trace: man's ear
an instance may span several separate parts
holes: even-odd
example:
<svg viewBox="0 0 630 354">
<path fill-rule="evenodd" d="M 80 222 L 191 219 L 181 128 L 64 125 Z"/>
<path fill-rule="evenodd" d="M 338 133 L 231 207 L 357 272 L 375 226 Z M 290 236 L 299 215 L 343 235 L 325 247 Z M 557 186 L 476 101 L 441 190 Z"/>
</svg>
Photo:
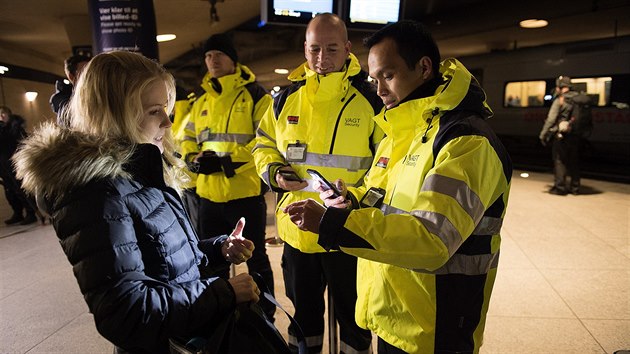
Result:
<svg viewBox="0 0 630 354">
<path fill-rule="evenodd" d="M 432 65 L 432 61 L 428 56 L 424 56 L 417 62 L 417 67 L 420 71 L 423 80 L 427 80 L 433 76 L 433 72 L 432 71 L 433 67 Z"/>
</svg>

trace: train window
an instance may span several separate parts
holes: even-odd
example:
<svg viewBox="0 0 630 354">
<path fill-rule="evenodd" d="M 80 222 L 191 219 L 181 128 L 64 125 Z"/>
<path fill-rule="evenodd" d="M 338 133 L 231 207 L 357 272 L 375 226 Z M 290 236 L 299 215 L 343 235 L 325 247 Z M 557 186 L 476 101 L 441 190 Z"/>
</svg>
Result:
<svg viewBox="0 0 630 354">
<path fill-rule="evenodd" d="M 571 81 L 573 86 L 572 90 L 586 93 L 591 99 L 592 104 L 598 106 L 605 106 L 609 104 L 610 100 L 610 91 L 612 83 L 612 77 L 592 77 L 590 78 L 573 78 Z"/>
<path fill-rule="evenodd" d="M 509 82 L 506 84 L 504 96 L 504 107 L 540 107 L 544 105 L 544 101 L 546 82 L 542 80 L 537 81 L 531 81 Z"/>
</svg>

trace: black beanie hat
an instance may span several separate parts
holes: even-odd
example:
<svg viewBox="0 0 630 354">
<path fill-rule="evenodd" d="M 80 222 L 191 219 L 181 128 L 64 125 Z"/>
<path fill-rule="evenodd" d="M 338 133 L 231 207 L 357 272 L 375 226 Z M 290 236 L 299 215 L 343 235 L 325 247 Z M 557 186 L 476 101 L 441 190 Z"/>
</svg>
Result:
<svg viewBox="0 0 630 354">
<path fill-rule="evenodd" d="M 211 36 L 207 39 L 203 47 L 203 54 L 204 54 L 211 50 L 216 50 L 220 51 L 224 53 L 229 57 L 236 63 L 238 62 L 238 57 L 235 49 L 231 40 L 229 36 L 223 33 L 219 33 Z"/>
</svg>

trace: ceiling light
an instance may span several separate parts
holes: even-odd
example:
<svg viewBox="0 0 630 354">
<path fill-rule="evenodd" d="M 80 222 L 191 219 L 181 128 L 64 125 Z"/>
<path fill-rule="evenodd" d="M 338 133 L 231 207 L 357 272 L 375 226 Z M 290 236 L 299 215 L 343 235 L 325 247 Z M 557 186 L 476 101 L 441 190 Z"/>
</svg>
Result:
<svg viewBox="0 0 630 354">
<path fill-rule="evenodd" d="M 273 89 L 273 91 L 278 92 L 282 89 L 281 88 L 280 86 L 274 86 Z"/>
<path fill-rule="evenodd" d="M 0 66 L 0 74 L 4 74 L 7 71 L 9 71 L 9 68 L 5 66 L 1 65 Z"/>
<path fill-rule="evenodd" d="M 290 70 L 282 68 L 278 68 L 274 70 L 275 73 L 280 74 L 288 74 Z"/>
<path fill-rule="evenodd" d="M 548 21 L 540 19 L 527 19 L 529 20 L 524 20 L 519 22 L 520 27 L 525 28 L 540 28 L 545 27 L 548 25 Z"/>
<path fill-rule="evenodd" d="M 27 101 L 32 102 L 35 100 L 38 95 L 38 92 L 26 92 L 25 94 Z"/>
<path fill-rule="evenodd" d="M 157 42 L 164 42 L 173 40 L 177 37 L 176 36 L 175 34 L 160 34 L 162 35 L 157 35 L 156 38 Z"/>
</svg>

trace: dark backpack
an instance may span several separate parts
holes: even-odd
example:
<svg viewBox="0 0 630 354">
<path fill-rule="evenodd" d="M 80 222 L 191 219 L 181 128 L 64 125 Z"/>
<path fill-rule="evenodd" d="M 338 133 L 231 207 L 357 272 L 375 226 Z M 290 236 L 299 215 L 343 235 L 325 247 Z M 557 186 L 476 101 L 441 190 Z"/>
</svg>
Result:
<svg viewBox="0 0 630 354">
<path fill-rule="evenodd" d="M 591 104 L 591 99 L 586 93 L 568 92 L 565 96 L 565 103 L 566 107 L 562 119 L 570 122 L 570 133 L 583 136 L 589 136 L 593 129 L 593 124 Z"/>
</svg>

